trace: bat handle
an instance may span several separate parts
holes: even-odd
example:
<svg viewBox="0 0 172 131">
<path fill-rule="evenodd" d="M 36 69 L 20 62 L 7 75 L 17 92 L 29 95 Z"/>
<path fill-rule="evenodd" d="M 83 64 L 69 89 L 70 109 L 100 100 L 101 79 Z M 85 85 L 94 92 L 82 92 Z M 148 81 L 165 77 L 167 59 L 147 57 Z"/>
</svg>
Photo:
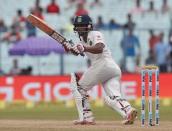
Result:
<svg viewBox="0 0 172 131">
<path fill-rule="evenodd" d="M 74 42 L 71 40 L 67 41 L 70 43 L 72 47 L 75 46 Z M 80 53 L 81 56 L 85 56 L 84 53 Z"/>
<path fill-rule="evenodd" d="M 84 53 L 80 53 L 80 55 L 84 57 L 85 56 Z"/>
</svg>

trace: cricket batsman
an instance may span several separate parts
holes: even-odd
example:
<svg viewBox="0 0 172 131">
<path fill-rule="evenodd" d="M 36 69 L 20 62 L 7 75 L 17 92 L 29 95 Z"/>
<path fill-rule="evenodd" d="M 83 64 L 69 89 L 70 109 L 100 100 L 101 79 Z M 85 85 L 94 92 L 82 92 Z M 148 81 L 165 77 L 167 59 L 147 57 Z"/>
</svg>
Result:
<svg viewBox="0 0 172 131">
<path fill-rule="evenodd" d="M 111 53 L 106 44 L 103 37 L 102 33 L 93 30 L 93 24 L 91 18 L 87 15 L 83 15 L 81 16 L 76 16 L 74 20 L 74 31 L 77 32 L 80 40 L 80 43 L 73 46 L 70 46 L 70 44 L 66 43 L 63 45 L 66 51 L 69 51 L 76 55 L 83 54 L 85 54 L 91 61 L 91 65 L 84 73 L 80 79 L 76 74 L 72 73 L 71 76 L 71 82 L 72 92 L 75 99 L 77 110 L 79 115 L 79 119 L 74 121 L 74 124 L 84 125 L 87 124 L 95 124 L 95 120 L 89 104 L 87 91 L 91 89 L 94 86 L 100 83 L 102 83 L 102 85 L 106 94 L 105 98 L 104 99 L 105 103 L 112 108 L 112 109 L 117 111 L 124 119 L 122 123 L 126 125 L 128 125 L 133 124 L 137 116 L 137 112 L 136 109 L 131 106 L 129 102 L 122 98 L 120 90 L 121 71 L 119 67 L 112 58 Z"/>
</svg>

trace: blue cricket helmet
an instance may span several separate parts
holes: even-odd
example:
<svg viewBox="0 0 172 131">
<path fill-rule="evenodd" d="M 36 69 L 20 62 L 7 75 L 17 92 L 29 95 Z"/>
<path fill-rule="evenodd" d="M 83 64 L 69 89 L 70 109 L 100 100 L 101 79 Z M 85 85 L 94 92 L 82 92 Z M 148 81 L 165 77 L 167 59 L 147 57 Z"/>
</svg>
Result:
<svg viewBox="0 0 172 131">
<path fill-rule="evenodd" d="M 74 20 L 74 25 L 87 25 L 92 24 L 92 22 L 91 18 L 87 15 L 82 15 L 80 16 L 76 16 Z"/>
<path fill-rule="evenodd" d="M 73 23 L 74 27 L 74 31 L 81 32 L 87 32 L 93 29 L 93 25 L 92 20 L 88 15 L 82 15 L 80 16 L 76 16 Z"/>
</svg>

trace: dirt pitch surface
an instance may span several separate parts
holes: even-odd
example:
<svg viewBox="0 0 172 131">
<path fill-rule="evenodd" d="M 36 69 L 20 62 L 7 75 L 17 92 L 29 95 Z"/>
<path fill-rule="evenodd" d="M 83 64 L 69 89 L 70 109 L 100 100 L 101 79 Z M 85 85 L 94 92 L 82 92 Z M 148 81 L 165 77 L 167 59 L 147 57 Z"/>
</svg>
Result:
<svg viewBox="0 0 172 131">
<path fill-rule="evenodd" d="M 172 122 L 161 122 L 159 126 L 149 127 L 148 126 L 142 127 L 140 126 L 140 122 L 136 122 L 134 125 L 130 125 L 126 126 L 127 125 L 122 125 L 120 121 L 99 121 L 95 122 L 98 124 L 94 125 L 78 125 L 73 125 L 71 121 L 65 121 L 47 120 L 0 120 L 0 131 L 172 131 Z"/>
</svg>

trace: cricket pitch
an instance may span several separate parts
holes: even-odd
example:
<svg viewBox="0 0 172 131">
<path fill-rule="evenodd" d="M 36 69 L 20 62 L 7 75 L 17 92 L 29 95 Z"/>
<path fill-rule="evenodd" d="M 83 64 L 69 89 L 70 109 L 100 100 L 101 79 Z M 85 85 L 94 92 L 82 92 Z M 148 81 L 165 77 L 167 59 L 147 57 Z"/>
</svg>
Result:
<svg viewBox="0 0 172 131">
<path fill-rule="evenodd" d="M 72 121 L 66 121 L 48 120 L 10 120 L 4 119 L 6 120 L 0 120 L 0 131 L 172 131 L 172 122 L 168 121 L 162 121 L 159 126 L 150 127 L 146 126 L 142 127 L 141 126 L 139 121 L 136 121 L 134 125 L 123 125 L 122 126 L 121 121 L 98 121 L 97 120 L 96 125 L 73 125 Z"/>
</svg>

